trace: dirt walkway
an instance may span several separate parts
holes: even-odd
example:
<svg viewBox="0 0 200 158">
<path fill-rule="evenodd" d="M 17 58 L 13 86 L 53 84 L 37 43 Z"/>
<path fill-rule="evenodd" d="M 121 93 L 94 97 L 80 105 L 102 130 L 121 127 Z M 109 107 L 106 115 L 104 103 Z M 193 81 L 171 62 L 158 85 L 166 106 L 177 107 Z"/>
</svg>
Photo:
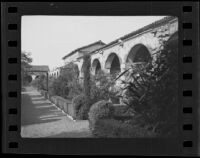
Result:
<svg viewBox="0 0 200 158">
<path fill-rule="evenodd" d="M 72 137 L 76 138 L 83 137 L 92 137 L 92 135 L 90 131 L 89 130 L 89 125 L 87 120 L 81 121 L 74 121 L 67 117 L 68 116 L 49 101 L 44 98 L 38 91 L 31 87 L 26 87 L 26 91 L 22 93 L 22 97 L 21 118 L 21 136 L 24 137 L 38 138 L 39 137 L 68 137 L 72 138 Z"/>
</svg>

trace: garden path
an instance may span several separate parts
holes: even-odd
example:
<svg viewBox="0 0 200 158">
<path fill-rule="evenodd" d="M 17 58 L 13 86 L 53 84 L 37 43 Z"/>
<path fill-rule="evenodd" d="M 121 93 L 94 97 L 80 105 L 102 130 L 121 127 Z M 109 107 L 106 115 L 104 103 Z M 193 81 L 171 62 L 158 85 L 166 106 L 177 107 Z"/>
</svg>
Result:
<svg viewBox="0 0 200 158">
<path fill-rule="evenodd" d="M 48 100 L 43 97 L 35 88 L 31 87 L 25 87 L 25 92 L 22 92 L 21 118 L 21 135 L 22 137 L 31 138 L 46 137 L 59 138 L 57 137 L 64 138 L 73 138 L 88 137 L 92 137 L 92 135 L 89 129 L 89 124 L 87 120 L 74 121 L 67 117 L 67 115 Z"/>
</svg>

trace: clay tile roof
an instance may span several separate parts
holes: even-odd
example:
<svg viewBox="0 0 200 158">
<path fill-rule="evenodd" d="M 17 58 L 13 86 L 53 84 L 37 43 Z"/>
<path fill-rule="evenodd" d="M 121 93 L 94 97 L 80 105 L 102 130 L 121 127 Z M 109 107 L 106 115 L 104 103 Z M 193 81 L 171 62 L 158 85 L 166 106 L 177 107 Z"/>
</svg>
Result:
<svg viewBox="0 0 200 158">
<path fill-rule="evenodd" d="M 91 52 L 91 53 L 95 53 L 93 52 L 100 50 L 109 46 L 115 44 L 119 42 L 119 40 L 124 40 L 129 38 L 133 36 L 141 33 L 150 29 L 151 29 L 161 26 L 166 23 L 172 20 L 176 19 L 176 17 L 172 16 L 168 16 L 166 17 L 165 17 L 152 23 L 141 28 L 137 30 L 123 36 L 109 43 L 102 47 Z"/>
<path fill-rule="evenodd" d="M 72 55 L 78 51 L 82 51 L 80 50 L 87 48 L 96 44 L 99 44 L 103 46 L 106 44 L 100 40 L 98 41 L 97 41 L 93 43 L 80 47 L 74 50 L 62 58 L 62 59 L 66 59 L 68 57 Z"/>
</svg>

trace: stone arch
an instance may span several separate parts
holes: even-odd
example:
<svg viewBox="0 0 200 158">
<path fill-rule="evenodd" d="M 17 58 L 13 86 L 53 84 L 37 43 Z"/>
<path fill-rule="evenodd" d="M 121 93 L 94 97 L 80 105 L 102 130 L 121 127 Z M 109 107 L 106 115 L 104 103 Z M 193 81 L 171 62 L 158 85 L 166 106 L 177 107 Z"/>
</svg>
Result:
<svg viewBox="0 0 200 158">
<path fill-rule="evenodd" d="M 74 63 L 74 64 L 77 74 L 76 74 L 78 78 L 80 74 L 80 71 L 78 65 L 79 64 Z"/>
<path fill-rule="evenodd" d="M 151 56 L 150 52 L 146 46 L 142 44 L 137 44 L 133 46 L 130 50 L 127 56 L 125 61 L 126 63 L 126 67 L 130 67 L 129 66 L 131 62 L 134 63 L 145 63 L 151 60 L 152 57 Z"/>
<path fill-rule="evenodd" d="M 109 69 L 109 73 L 112 74 L 119 73 L 121 70 L 121 65 L 120 67 L 121 64 L 120 59 L 116 53 L 113 53 L 109 54 L 109 55 L 106 60 L 105 64 L 105 68 L 108 69 Z"/>
<path fill-rule="evenodd" d="M 92 71 L 95 76 L 101 69 L 101 65 L 99 60 L 98 59 L 94 59 L 92 63 Z"/>
</svg>

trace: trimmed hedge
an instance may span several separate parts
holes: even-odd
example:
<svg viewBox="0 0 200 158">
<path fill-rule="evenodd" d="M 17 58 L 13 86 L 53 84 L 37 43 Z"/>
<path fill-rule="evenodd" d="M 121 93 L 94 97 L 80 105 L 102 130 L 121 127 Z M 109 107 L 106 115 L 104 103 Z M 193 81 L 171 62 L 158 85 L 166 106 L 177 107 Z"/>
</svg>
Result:
<svg viewBox="0 0 200 158">
<path fill-rule="evenodd" d="M 106 118 L 110 118 L 112 116 L 114 109 L 112 105 L 113 104 L 107 101 L 103 100 L 101 101 L 99 101 L 92 105 L 88 114 L 89 118 L 89 126 L 91 130 L 91 131 L 95 131 L 96 129 L 95 125 L 98 120 Z"/>
<path fill-rule="evenodd" d="M 155 133 L 151 131 L 144 128 L 145 127 L 136 126 L 132 126 L 128 124 L 118 120 L 112 119 L 99 119 L 95 124 L 95 130 L 93 130 L 93 134 L 97 137 L 101 137 L 118 138 L 130 138 L 147 137 L 155 137 L 156 135 Z"/>
<path fill-rule="evenodd" d="M 86 100 L 85 95 L 81 94 L 82 95 L 79 95 L 74 98 L 73 98 L 72 102 L 74 110 L 75 116 L 75 118 L 79 120 L 85 119 L 89 118 L 87 116 L 88 109 L 87 111 L 86 106 L 87 108 L 86 104 Z"/>
<path fill-rule="evenodd" d="M 92 132 L 94 136 L 106 138 L 106 137 L 121 138 L 128 138 L 133 137 L 131 138 L 142 137 L 153 137 L 157 135 L 151 130 L 149 130 L 144 127 L 139 126 L 135 124 L 134 125 L 130 123 L 134 118 L 133 112 L 129 110 L 126 106 L 122 105 L 113 106 L 115 105 L 107 101 L 103 100 L 92 105 L 89 112 L 89 127 Z"/>
<path fill-rule="evenodd" d="M 84 95 L 79 95 L 75 97 L 74 97 L 72 101 L 73 107 L 74 107 L 75 115 L 77 115 L 79 111 L 79 110 L 81 107 L 82 106 L 83 106 L 85 102 L 85 98 Z"/>
</svg>

